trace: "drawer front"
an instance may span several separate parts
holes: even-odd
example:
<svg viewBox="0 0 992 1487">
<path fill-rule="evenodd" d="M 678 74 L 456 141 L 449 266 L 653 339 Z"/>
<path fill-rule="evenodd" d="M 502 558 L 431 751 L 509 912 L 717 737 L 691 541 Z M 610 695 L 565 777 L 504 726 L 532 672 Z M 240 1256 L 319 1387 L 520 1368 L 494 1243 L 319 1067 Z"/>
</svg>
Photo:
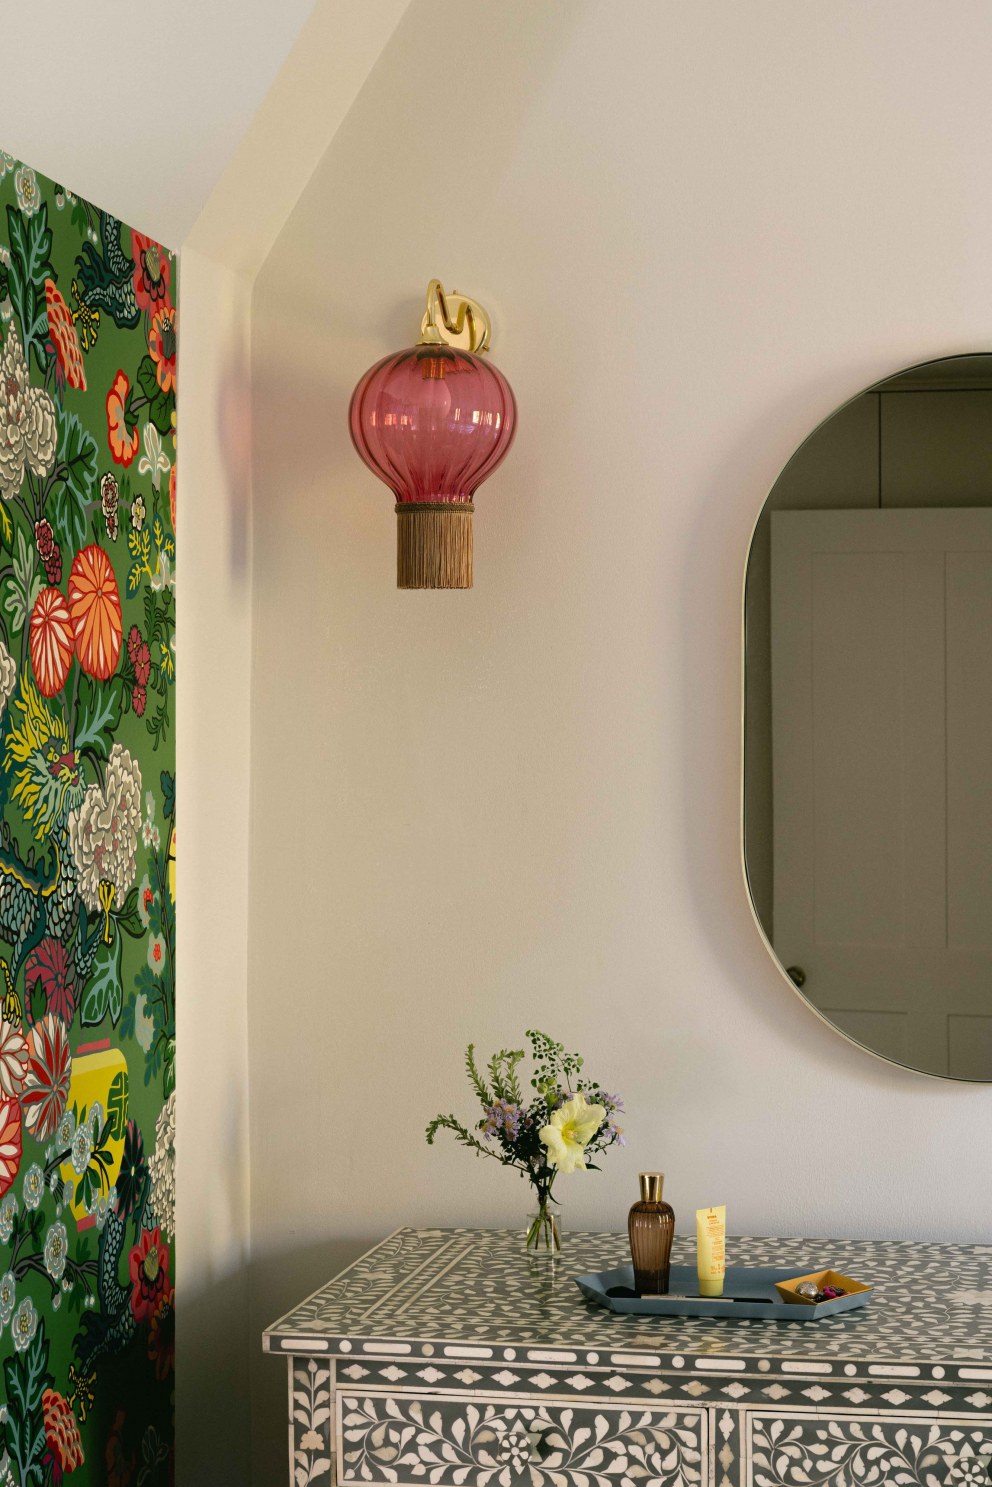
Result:
<svg viewBox="0 0 992 1487">
<path fill-rule="evenodd" d="M 809 1487 L 810 1483 L 856 1484 L 860 1487 L 970 1487 L 992 1483 L 992 1421 L 986 1423 L 940 1416 L 822 1416 L 814 1412 L 776 1415 L 748 1411 L 745 1418 L 744 1482 L 750 1487 Z"/>
<path fill-rule="evenodd" d="M 656 1487 L 709 1487 L 707 1419 L 705 1410 L 643 1410 L 592 1404 L 579 1408 L 543 1401 L 531 1403 L 405 1395 L 340 1393 L 337 1400 L 338 1483 L 344 1485 L 429 1483 L 431 1487 Z"/>
</svg>

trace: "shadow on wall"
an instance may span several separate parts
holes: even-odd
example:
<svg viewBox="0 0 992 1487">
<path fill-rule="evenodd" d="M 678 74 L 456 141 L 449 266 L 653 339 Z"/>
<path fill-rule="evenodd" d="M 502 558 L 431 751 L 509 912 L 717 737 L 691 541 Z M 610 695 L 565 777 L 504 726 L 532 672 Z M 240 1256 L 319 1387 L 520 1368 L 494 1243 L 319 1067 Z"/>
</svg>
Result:
<svg viewBox="0 0 992 1487">
<path fill-rule="evenodd" d="M 334 1240 L 285 1250 L 252 1263 L 252 1349 L 258 1363 L 252 1385 L 252 1419 L 265 1421 L 265 1433 L 255 1430 L 256 1448 L 253 1454 L 253 1483 L 272 1487 L 292 1482 L 288 1453 L 288 1407 L 287 1360 L 276 1355 L 261 1354 L 262 1331 L 385 1237 L 379 1233 L 362 1238 Z"/>
<path fill-rule="evenodd" d="M 249 547 L 247 283 L 195 250 L 183 250 L 181 351 L 184 379 L 178 418 L 184 431 L 178 542 L 184 585 L 179 618 L 179 647 L 186 659 L 178 702 L 179 753 L 190 765 L 183 782 L 183 805 L 194 825 L 180 863 L 179 953 L 185 970 L 178 1020 L 177 1189 L 181 1294 L 190 1304 L 178 1317 L 176 1396 L 178 1481 L 184 1484 L 242 1484 L 250 1478 L 248 1258 L 250 1184 L 247 1079 L 247 959 L 250 637 Z"/>
<path fill-rule="evenodd" d="M 232 1347 L 231 1318 L 246 1315 L 249 1295 L 247 1266 L 204 1287 L 186 1287 L 183 1306 L 188 1309 L 189 1324 L 180 1335 L 181 1366 L 177 1377 L 178 1413 L 182 1421 L 190 1418 L 194 1411 L 182 1401 L 195 1401 L 196 1422 L 218 1421 L 216 1431 L 198 1430 L 194 1441 L 179 1436 L 177 1443 L 177 1481 L 188 1487 L 248 1487 L 248 1454 L 243 1441 L 236 1460 L 231 1453 L 238 1447 L 232 1439 L 228 1422 L 234 1417 L 247 1417 L 247 1402 L 250 1385 L 250 1365 L 240 1338 Z"/>
<path fill-rule="evenodd" d="M 229 542 L 228 563 L 231 579 L 239 587 L 247 581 L 250 519 L 252 403 L 250 364 L 240 344 L 232 349 L 219 388 L 217 414 L 217 436 L 227 483 L 229 522 Z"/>
<path fill-rule="evenodd" d="M 517 168 L 516 145 L 545 104 L 565 54 L 590 8 L 584 0 L 471 7 L 470 20 L 452 0 L 413 0 L 304 192 L 254 284 L 252 319 L 254 615 L 256 637 L 283 618 L 290 592 L 313 563 L 315 543 L 378 524 L 391 549 L 393 517 L 388 492 L 363 471 L 350 446 L 347 418 L 351 390 L 373 361 L 416 341 L 426 284 L 431 275 L 479 297 L 500 324 L 499 305 L 491 293 L 505 278 L 507 192 L 500 189 Z M 301 1072 L 298 1027 L 273 1028 L 271 996 L 285 960 L 285 940 L 273 932 L 274 881 L 288 873 L 287 859 L 267 845 L 269 800 L 279 798 L 266 764 L 273 723 L 266 716 L 266 675 L 255 677 L 253 850 L 249 950 L 249 1038 L 252 1098 L 252 1235 L 251 1314 L 253 1483 L 270 1487 L 289 1482 L 285 1364 L 261 1352 L 261 1331 L 381 1238 L 391 1226 L 371 1192 L 358 1222 L 370 1232 L 350 1238 L 332 1237 L 354 1214 L 335 1220 L 334 1158 L 281 1149 L 280 1162 L 306 1165 L 291 1221 L 300 1242 L 269 1239 L 288 1218 L 271 1207 L 271 1097 Z M 307 956 L 309 934 L 321 941 L 320 963 L 333 966 L 335 946 L 327 945 L 326 925 L 300 923 L 295 954 Z M 390 560 L 380 545 L 354 544 L 355 556 L 385 574 Z M 438 71 L 439 49 L 447 54 L 443 111 L 423 83 Z M 308 664 L 320 668 L 320 644 L 343 646 L 344 638 L 318 635 Z M 388 131 L 391 118 L 405 121 L 401 151 Z M 515 301 L 514 317 L 526 322 L 539 308 Z M 312 1077 L 321 1050 L 309 1048 L 303 1078 Z M 348 994 L 332 974 L 328 1002 Z M 484 182 L 460 173 L 457 162 L 470 162 Z"/>
</svg>

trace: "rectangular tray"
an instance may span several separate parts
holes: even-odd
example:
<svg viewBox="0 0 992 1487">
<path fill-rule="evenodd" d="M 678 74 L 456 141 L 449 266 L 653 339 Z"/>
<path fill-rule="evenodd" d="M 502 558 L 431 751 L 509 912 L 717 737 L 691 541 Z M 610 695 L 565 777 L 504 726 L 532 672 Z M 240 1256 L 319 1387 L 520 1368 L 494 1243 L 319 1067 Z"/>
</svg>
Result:
<svg viewBox="0 0 992 1487">
<path fill-rule="evenodd" d="M 804 1269 L 765 1267 L 726 1267 L 724 1297 L 704 1298 L 697 1295 L 698 1281 L 696 1267 L 672 1265 L 670 1273 L 670 1295 L 654 1297 L 615 1297 L 607 1294 L 614 1287 L 633 1289 L 633 1267 L 626 1265 L 612 1270 L 574 1278 L 577 1285 L 588 1299 L 616 1313 L 661 1316 L 692 1316 L 760 1319 L 794 1323 L 809 1323 L 864 1306 L 872 1294 L 870 1289 L 811 1306 L 784 1303 L 775 1289 L 775 1284 L 805 1274 Z"/>
</svg>

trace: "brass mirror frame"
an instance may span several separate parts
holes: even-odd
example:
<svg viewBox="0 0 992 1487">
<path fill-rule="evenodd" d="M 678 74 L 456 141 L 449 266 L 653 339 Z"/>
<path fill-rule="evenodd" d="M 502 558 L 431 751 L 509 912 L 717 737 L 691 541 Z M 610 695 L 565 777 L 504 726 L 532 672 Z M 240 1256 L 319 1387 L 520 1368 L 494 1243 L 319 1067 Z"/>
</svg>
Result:
<svg viewBox="0 0 992 1487">
<path fill-rule="evenodd" d="M 885 1065 L 902 1069 L 921 1078 L 957 1085 L 982 1088 L 992 1085 L 992 1076 L 982 1080 L 965 1078 L 923 1069 L 884 1054 L 857 1039 L 824 1014 L 789 975 L 766 932 L 755 904 L 748 872 L 746 845 L 746 819 L 747 635 L 747 586 L 751 557 L 759 522 L 781 477 L 809 442 L 836 417 L 861 398 L 884 387 L 887 382 L 946 362 L 967 360 L 972 357 L 992 358 L 992 352 L 968 351 L 931 358 L 893 371 L 867 385 L 835 407 L 810 430 L 796 447 L 769 487 L 752 524 L 745 554 L 741 589 L 740 662 L 740 822 L 739 841 L 741 870 L 748 907 L 761 940 L 774 966 L 789 989 L 818 1020 L 844 1041 Z"/>
</svg>

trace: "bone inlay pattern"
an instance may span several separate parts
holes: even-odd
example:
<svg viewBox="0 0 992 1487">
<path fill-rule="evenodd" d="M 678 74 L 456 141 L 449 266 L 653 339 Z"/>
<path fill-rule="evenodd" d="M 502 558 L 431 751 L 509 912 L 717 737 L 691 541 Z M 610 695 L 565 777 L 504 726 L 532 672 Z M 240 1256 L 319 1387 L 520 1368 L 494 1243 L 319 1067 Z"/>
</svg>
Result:
<svg viewBox="0 0 992 1487">
<path fill-rule="evenodd" d="M 762 1487 L 807 1487 L 814 1482 L 829 1484 L 863 1483 L 904 1487 L 964 1487 L 968 1484 L 987 1484 L 992 1480 L 992 1433 L 946 1417 L 932 1420 L 909 1417 L 883 1421 L 868 1417 L 826 1421 L 820 1416 L 774 1416 L 756 1415 L 747 1417 L 744 1459 L 751 1480 Z"/>
<path fill-rule="evenodd" d="M 624 1484 L 629 1477 L 696 1487 L 781 1487 L 827 1480 L 818 1462 L 837 1459 L 845 1482 L 877 1460 L 910 1486 L 945 1487 L 980 1480 L 992 1448 L 992 1247 L 795 1239 L 732 1239 L 728 1257 L 740 1264 L 795 1266 L 796 1273 L 830 1266 L 874 1284 L 876 1294 L 866 1308 L 828 1320 L 806 1323 L 614 1316 L 582 1298 L 571 1277 L 625 1263 L 625 1236 L 570 1234 L 560 1263 L 527 1259 L 519 1232 L 400 1230 L 276 1323 L 265 1334 L 265 1349 L 290 1355 L 290 1450 L 293 1487 L 320 1480 L 468 1487 L 525 1487 Z M 677 1238 L 675 1260 L 691 1264 L 694 1246 Z"/>
<path fill-rule="evenodd" d="M 992 1411 L 992 1391 L 958 1386 L 941 1388 L 932 1382 L 911 1387 L 855 1378 L 822 1379 L 820 1375 L 735 1374 L 729 1378 L 701 1377 L 694 1372 L 667 1373 L 612 1369 L 546 1369 L 533 1367 L 449 1366 L 443 1368 L 422 1359 L 416 1364 L 353 1359 L 338 1359 L 337 1374 L 340 1387 L 388 1390 L 396 1394 L 423 1390 L 425 1385 L 440 1392 L 504 1393 L 525 1391 L 536 1396 L 551 1394 L 573 1398 L 611 1398 L 627 1402 L 676 1401 L 707 1403 L 833 1407 L 839 1409 L 871 1408 L 876 1411 L 936 1410 L 967 1415 L 981 1415 Z"/>
<path fill-rule="evenodd" d="M 697 1357 L 834 1360 L 874 1368 L 879 1379 L 894 1365 L 904 1364 L 903 1380 L 919 1379 L 925 1362 L 971 1366 L 971 1382 L 992 1385 L 992 1247 L 783 1238 L 730 1239 L 727 1258 L 740 1264 L 795 1266 L 797 1272 L 830 1266 L 875 1284 L 875 1295 L 866 1308 L 828 1321 L 803 1324 L 708 1318 L 655 1318 L 612 1315 L 581 1297 L 571 1277 L 625 1263 L 629 1257 L 623 1235 L 569 1234 L 563 1259 L 554 1268 L 542 1260 L 527 1262 L 517 1231 L 399 1231 L 267 1330 L 269 1350 L 293 1351 L 295 1341 L 326 1338 L 332 1352 L 362 1350 L 365 1344 L 388 1340 L 406 1341 L 419 1356 L 451 1357 L 459 1343 L 471 1345 L 476 1359 L 505 1361 L 506 1349 L 523 1350 L 523 1356 L 558 1352 L 561 1362 L 590 1364 L 593 1350 L 607 1363 L 611 1354 L 685 1355 L 687 1367 Z M 673 1256 L 678 1263 L 694 1263 L 694 1244 L 677 1237 Z"/>
<path fill-rule="evenodd" d="M 430 1398 L 340 1394 L 338 1398 L 337 1483 L 395 1483 L 400 1480 L 424 1478 L 434 1487 L 462 1487 L 469 1478 L 480 1487 L 492 1483 L 508 1487 L 518 1478 L 529 1487 L 588 1487 L 591 1478 L 621 1483 L 640 1476 L 659 1486 L 697 1487 L 705 1481 L 706 1411 L 627 1409 L 610 1406 L 576 1408 L 545 1404 L 444 1400 L 441 1404 Z"/>
</svg>

